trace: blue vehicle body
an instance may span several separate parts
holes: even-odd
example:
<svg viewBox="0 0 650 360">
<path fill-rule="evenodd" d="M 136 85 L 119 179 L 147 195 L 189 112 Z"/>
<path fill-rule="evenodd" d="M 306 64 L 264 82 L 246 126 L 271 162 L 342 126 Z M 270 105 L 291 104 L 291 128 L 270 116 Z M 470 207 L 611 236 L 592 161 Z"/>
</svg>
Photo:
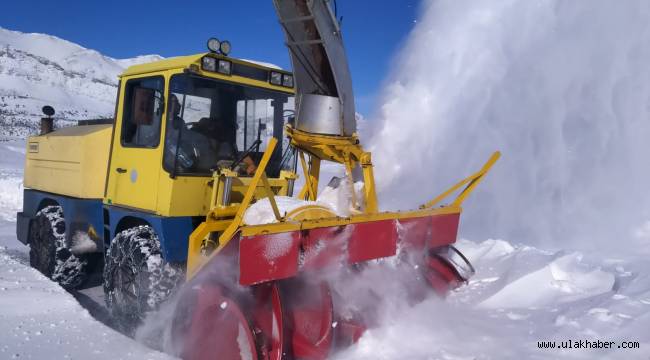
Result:
<svg viewBox="0 0 650 360">
<path fill-rule="evenodd" d="M 30 225 L 39 210 L 50 205 L 59 205 L 63 208 L 64 218 L 66 226 L 66 242 L 71 243 L 73 236 L 79 232 L 83 232 L 96 242 L 98 250 L 103 252 L 108 246 L 117 233 L 129 227 L 140 225 L 150 225 L 154 230 L 160 241 L 163 258 L 169 262 L 182 262 L 186 261 L 189 236 L 194 229 L 192 217 L 163 217 L 141 211 L 103 204 L 101 199 L 81 199 L 29 189 L 24 189 L 23 211 L 17 214 L 17 237 L 23 243 L 28 244 L 30 235 Z"/>
</svg>

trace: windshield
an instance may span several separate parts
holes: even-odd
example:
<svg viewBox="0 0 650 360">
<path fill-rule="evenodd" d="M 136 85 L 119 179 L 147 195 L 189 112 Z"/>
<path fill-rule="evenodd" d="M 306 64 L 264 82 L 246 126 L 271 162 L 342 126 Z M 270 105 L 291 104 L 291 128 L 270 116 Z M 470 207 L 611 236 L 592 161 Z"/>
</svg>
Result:
<svg viewBox="0 0 650 360">
<path fill-rule="evenodd" d="M 241 174 L 252 174 L 271 137 L 282 139 L 283 129 L 286 119 L 294 112 L 294 97 L 290 94 L 219 81 L 186 74 L 179 74 L 171 77 L 165 141 L 164 168 L 172 174 L 185 174 L 208 175 L 218 167 L 230 167 L 234 164 Z M 281 168 L 292 168 L 295 161 L 290 160 L 287 150 L 288 142 L 285 138 L 278 143 L 267 169 L 267 174 L 274 177 L 278 175 Z"/>
</svg>

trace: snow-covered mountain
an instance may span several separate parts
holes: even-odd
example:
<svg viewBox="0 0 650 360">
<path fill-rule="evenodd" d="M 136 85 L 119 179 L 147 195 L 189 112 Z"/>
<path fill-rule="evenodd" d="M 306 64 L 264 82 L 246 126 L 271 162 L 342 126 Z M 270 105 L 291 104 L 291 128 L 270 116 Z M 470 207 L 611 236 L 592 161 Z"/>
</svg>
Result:
<svg viewBox="0 0 650 360">
<path fill-rule="evenodd" d="M 135 64 L 162 59 L 157 55 L 138 56 L 130 59 L 114 59 L 98 52 L 50 35 L 34 33 L 23 33 L 0 28 L 0 136 L 24 136 L 36 129 L 43 105 L 52 105 L 56 110 L 55 118 L 61 121 L 112 116 L 117 86 L 117 76 L 127 67 Z"/>
</svg>

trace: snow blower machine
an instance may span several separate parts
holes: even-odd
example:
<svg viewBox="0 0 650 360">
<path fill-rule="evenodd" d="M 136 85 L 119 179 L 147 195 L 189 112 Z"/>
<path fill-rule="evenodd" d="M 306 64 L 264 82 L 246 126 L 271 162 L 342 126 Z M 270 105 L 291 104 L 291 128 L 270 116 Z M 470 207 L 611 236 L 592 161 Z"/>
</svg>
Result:
<svg viewBox="0 0 650 360">
<path fill-rule="evenodd" d="M 325 359 L 337 349 L 354 344 L 372 323 L 373 296 L 356 305 L 352 296 L 339 292 L 333 279 L 356 278 L 372 265 L 408 273 L 405 290 L 415 302 L 434 292 L 442 295 L 466 281 L 475 272 L 468 260 L 454 247 L 463 202 L 500 156 L 497 151 L 482 168 L 416 210 L 395 212 L 379 211 L 370 153 L 363 150 L 357 134 L 351 80 L 339 25 L 327 0 L 273 0 L 294 68 L 292 73 L 267 64 L 230 58 L 230 42 L 209 39 L 209 52 L 131 66 L 120 76 L 115 118 L 80 122 L 78 126 L 52 129 L 53 109 L 48 107 L 39 135 L 27 140 L 24 205 L 17 222 L 18 239 L 30 246 L 30 264 L 69 290 L 82 286 L 93 271 L 101 271 L 107 309 L 125 331 L 131 331 L 178 288 L 172 304 L 171 351 L 185 359 Z M 321 163 L 338 164 L 342 175 L 323 186 Z"/>
</svg>

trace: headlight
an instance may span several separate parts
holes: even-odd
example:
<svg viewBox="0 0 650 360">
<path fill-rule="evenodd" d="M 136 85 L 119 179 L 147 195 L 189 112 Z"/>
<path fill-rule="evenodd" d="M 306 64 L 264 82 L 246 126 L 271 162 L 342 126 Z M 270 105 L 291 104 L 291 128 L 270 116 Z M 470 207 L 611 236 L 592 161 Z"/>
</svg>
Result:
<svg viewBox="0 0 650 360">
<path fill-rule="evenodd" d="M 220 45 L 220 50 L 222 54 L 226 56 L 230 53 L 231 49 L 231 45 L 229 41 L 222 41 Z"/>
<path fill-rule="evenodd" d="M 202 58 L 202 69 L 206 71 L 216 72 L 217 68 L 217 59 L 214 58 L 209 56 L 206 56 Z"/>
<path fill-rule="evenodd" d="M 210 38 L 207 43 L 208 50 L 215 53 L 219 51 L 221 46 L 221 42 L 218 39 L 214 38 Z"/>
<path fill-rule="evenodd" d="M 293 81 L 293 77 L 292 75 L 284 74 L 282 77 L 282 84 L 283 86 L 293 88 L 294 84 Z"/>
<path fill-rule="evenodd" d="M 274 85 L 282 85 L 282 74 L 278 72 L 272 71 L 270 73 L 270 77 L 269 82 Z"/>
<path fill-rule="evenodd" d="M 226 60 L 219 60 L 218 63 L 218 69 L 217 71 L 222 74 L 230 75 L 231 73 L 231 62 L 230 62 Z"/>
</svg>

